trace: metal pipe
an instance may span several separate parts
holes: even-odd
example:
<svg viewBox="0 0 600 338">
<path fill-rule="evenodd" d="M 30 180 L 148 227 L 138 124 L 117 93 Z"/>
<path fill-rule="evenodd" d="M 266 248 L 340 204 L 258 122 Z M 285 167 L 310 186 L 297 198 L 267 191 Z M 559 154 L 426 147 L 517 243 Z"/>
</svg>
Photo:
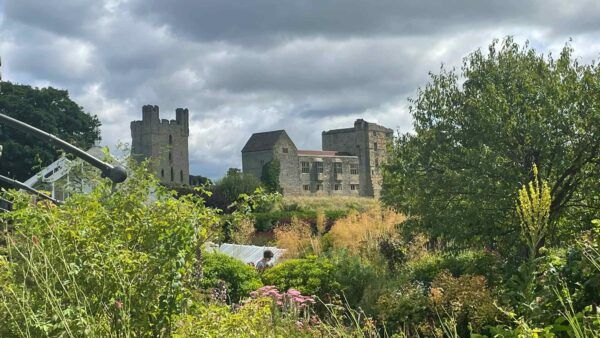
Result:
<svg viewBox="0 0 600 338">
<path fill-rule="evenodd" d="M 24 184 L 20 182 L 4 176 L 0 174 L 0 181 L 4 182 L 14 187 L 25 190 L 29 192 L 45 199 L 49 200 L 58 205 L 62 204 L 63 203 L 59 201 Z"/>
<path fill-rule="evenodd" d="M 48 141 L 53 143 L 60 148 L 82 159 L 101 170 L 102 174 L 102 177 L 107 177 L 115 183 L 122 183 L 127 177 L 127 173 L 125 169 L 118 165 L 114 166 L 103 161 L 74 146 L 67 142 L 53 135 L 43 131 L 30 125 L 3 114 L 0 113 L 0 122 L 19 130 L 33 135 L 45 141 Z"/>
</svg>

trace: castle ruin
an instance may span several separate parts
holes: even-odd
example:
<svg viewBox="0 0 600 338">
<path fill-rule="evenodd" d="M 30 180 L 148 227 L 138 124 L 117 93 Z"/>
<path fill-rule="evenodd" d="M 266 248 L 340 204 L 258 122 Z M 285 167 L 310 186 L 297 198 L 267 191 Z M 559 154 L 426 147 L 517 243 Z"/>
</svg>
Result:
<svg viewBox="0 0 600 338">
<path fill-rule="evenodd" d="M 189 185 L 189 160 L 188 149 L 189 127 L 189 109 L 177 108 L 175 120 L 159 119 L 159 106 L 145 105 L 142 109 L 142 121 L 131 121 L 131 134 L 132 138 L 131 155 L 135 160 L 140 161 L 151 159 L 150 164 L 152 170 L 162 183 L 170 185 Z"/>
<path fill-rule="evenodd" d="M 358 118 L 352 128 L 330 130 L 322 132 L 322 150 L 299 150 L 284 130 L 256 133 L 251 136 L 242 150 L 242 162 L 243 172 L 251 174 L 261 178 L 264 166 L 273 161 L 278 161 L 280 169 L 279 176 L 279 183 L 285 195 L 305 195 L 309 196 L 330 195 L 380 197 L 382 177 L 381 168 L 387 157 L 387 146 L 391 141 L 393 134 L 393 130 Z"/>
</svg>

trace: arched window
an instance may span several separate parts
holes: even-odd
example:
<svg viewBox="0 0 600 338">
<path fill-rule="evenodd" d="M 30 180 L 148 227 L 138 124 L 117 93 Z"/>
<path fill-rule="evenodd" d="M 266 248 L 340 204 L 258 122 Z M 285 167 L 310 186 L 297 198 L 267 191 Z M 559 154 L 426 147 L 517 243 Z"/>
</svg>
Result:
<svg viewBox="0 0 600 338">
<path fill-rule="evenodd" d="M 169 135 L 169 145 L 172 145 L 173 141 L 172 135 Z"/>
<path fill-rule="evenodd" d="M 161 177 L 165 178 L 164 177 L 164 169 L 161 169 Z"/>
<path fill-rule="evenodd" d="M 172 153 L 173 152 L 169 151 L 168 156 L 169 161 L 172 161 Z"/>
<path fill-rule="evenodd" d="M 170 169 L 170 175 L 171 181 L 174 181 L 174 170 L 172 166 Z"/>
<path fill-rule="evenodd" d="M 183 183 L 183 172 L 184 171 L 180 170 L 180 182 Z"/>
</svg>

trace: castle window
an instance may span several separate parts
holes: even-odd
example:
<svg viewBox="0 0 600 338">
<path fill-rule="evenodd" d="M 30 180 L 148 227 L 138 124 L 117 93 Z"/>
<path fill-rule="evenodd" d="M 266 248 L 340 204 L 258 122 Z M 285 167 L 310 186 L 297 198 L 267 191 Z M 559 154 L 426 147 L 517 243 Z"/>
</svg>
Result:
<svg viewBox="0 0 600 338">
<path fill-rule="evenodd" d="M 318 184 L 315 186 L 315 190 L 317 191 L 321 191 L 323 188 L 322 184 Z"/>
<path fill-rule="evenodd" d="M 357 184 L 351 184 L 350 186 L 350 190 L 354 191 L 359 190 L 359 185 Z"/>
<path fill-rule="evenodd" d="M 343 170 L 342 172 L 342 163 L 340 162 L 335 162 L 334 165 L 334 173 L 338 174 L 342 174 Z"/>
<path fill-rule="evenodd" d="M 161 169 L 161 177 L 164 177 L 164 169 Z"/>
<path fill-rule="evenodd" d="M 353 175 L 357 175 L 358 173 L 358 164 L 350 164 L 350 174 Z"/>
<path fill-rule="evenodd" d="M 342 185 L 340 184 L 335 184 L 334 186 L 334 190 L 337 191 L 343 190 L 342 189 Z"/>
<path fill-rule="evenodd" d="M 172 161 L 172 153 L 169 151 L 168 155 L 169 161 Z"/>
<path fill-rule="evenodd" d="M 283 153 L 288 153 L 288 148 L 286 147 L 285 146 L 282 150 Z"/>
<path fill-rule="evenodd" d="M 301 163 L 302 173 L 310 173 L 310 163 L 305 161 L 302 161 Z"/>
<path fill-rule="evenodd" d="M 183 172 L 184 171 L 180 170 L 180 182 L 183 183 Z"/>
<path fill-rule="evenodd" d="M 377 151 L 378 149 L 378 145 L 375 141 L 374 146 L 374 150 Z"/>
<path fill-rule="evenodd" d="M 170 180 L 173 181 L 174 181 L 174 171 L 173 167 L 171 167 L 170 172 Z"/>
<path fill-rule="evenodd" d="M 373 136 L 376 136 L 376 132 L 374 130 L 372 133 Z"/>
<path fill-rule="evenodd" d="M 310 186 L 308 185 L 303 185 L 303 190 L 305 191 L 309 191 L 310 190 Z"/>
<path fill-rule="evenodd" d="M 375 160 L 375 166 L 378 167 L 379 167 L 379 160 L 377 157 Z"/>
<path fill-rule="evenodd" d="M 169 135 L 169 145 L 172 145 L 173 141 L 172 135 Z"/>
<path fill-rule="evenodd" d="M 316 172 L 319 173 L 323 173 L 323 162 L 316 162 L 315 164 L 316 168 Z"/>
</svg>

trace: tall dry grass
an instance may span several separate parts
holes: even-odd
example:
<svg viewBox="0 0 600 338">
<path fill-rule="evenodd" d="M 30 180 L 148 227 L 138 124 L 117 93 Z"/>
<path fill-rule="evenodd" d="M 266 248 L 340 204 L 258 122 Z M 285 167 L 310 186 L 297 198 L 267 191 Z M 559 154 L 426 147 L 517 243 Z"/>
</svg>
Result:
<svg viewBox="0 0 600 338">
<path fill-rule="evenodd" d="M 377 251 L 377 246 L 381 238 L 388 236 L 393 236 L 396 232 L 396 226 L 404 221 L 406 217 L 391 210 L 378 205 L 362 213 L 353 212 L 349 215 L 336 221 L 329 232 L 328 235 L 334 247 L 344 248 L 356 254 L 366 251 Z"/>
<path fill-rule="evenodd" d="M 295 217 L 293 217 L 289 225 L 281 226 L 274 230 L 275 241 L 277 247 L 286 249 L 285 258 L 295 258 L 302 257 L 308 254 L 321 254 L 321 249 L 320 240 L 318 235 L 313 235 L 312 229 L 310 224 Z"/>
</svg>

